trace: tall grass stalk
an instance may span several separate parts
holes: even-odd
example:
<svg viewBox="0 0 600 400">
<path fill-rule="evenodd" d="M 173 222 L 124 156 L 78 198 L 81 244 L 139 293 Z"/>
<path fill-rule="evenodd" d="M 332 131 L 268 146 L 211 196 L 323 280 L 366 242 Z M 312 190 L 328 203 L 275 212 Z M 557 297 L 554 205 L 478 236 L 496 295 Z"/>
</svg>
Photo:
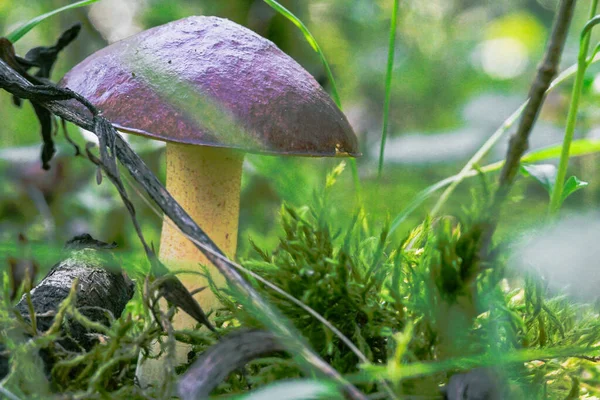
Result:
<svg viewBox="0 0 600 400">
<path fill-rule="evenodd" d="M 98 1 L 99 0 L 83 0 L 54 10 L 52 11 L 34 18 L 26 23 L 18 27 L 18 28 L 6 35 L 7 39 L 14 44 L 32 29 L 40 23 L 49 18 L 61 12 L 89 5 Z"/>
<path fill-rule="evenodd" d="M 436 216 L 454 190 L 468 175 L 472 171 L 474 166 L 481 161 L 484 157 L 498 141 L 510 128 L 517 121 L 527 104 L 527 100 L 512 114 L 504 122 L 480 148 L 474 155 L 465 165 L 458 174 L 458 178 L 452 182 L 448 188 L 444 191 L 434 206 L 430 214 L 432 217 Z"/>
<path fill-rule="evenodd" d="M 595 17 L 598 0 L 592 0 L 590 7 L 589 17 L 589 21 L 581 32 L 580 45 L 578 56 L 578 67 L 574 85 L 573 86 L 571 100 L 569 107 L 561 156 L 557 173 L 556 179 L 549 206 L 549 215 L 555 215 L 560 208 L 563 200 L 563 189 L 567 171 L 570 154 L 570 149 L 574 134 L 581 95 L 583 87 L 585 74 L 588 64 L 587 58 L 591 35 L 591 31 L 600 21 L 600 16 Z"/>
<path fill-rule="evenodd" d="M 384 153 L 386 142 L 389 123 L 389 111 L 391 99 L 391 91 L 393 72 L 395 49 L 395 43 L 397 27 L 397 23 L 399 0 L 393 0 L 393 7 L 391 19 L 391 23 L 389 37 L 388 54 L 385 87 L 385 95 L 383 117 L 383 123 L 378 166 L 378 177 L 381 178 L 383 169 Z"/>
<path fill-rule="evenodd" d="M 454 175 L 437 182 L 417 194 L 413 199 L 394 219 L 390 227 L 390 233 L 394 232 L 399 226 L 414 211 L 428 198 L 436 192 L 441 189 L 448 186 L 455 187 L 457 183 L 462 181 L 467 178 L 475 177 L 480 173 L 487 173 L 500 171 L 504 164 L 504 159 L 484 166 L 476 170 L 471 168 L 464 173 Z M 539 149 L 528 153 L 523 156 L 521 160 L 522 163 L 532 163 L 550 160 L 559 158 L 561 153 L 562 145 L 558 144 Z M 600 153 L 600 140 L 580 139 L 571 142 L 571 156 L 580 156 Z"/>
<path fill-rule="evenodd" d="M 326 72 L 331 88 L 331 96 L 338 107 L 342 110 L 342 104 L 332 71 L 323 51 L 314 37 L 303 22 L 290 11 L 275 0 L 262 0 L 268 5 L 295 25 L 300 30 L 311 47 L 318 55 Z M 357 165 L 355 158 L 350 158 L 350 162 L 352 174 L 358 202 L 362 204 L 361 188 Z"/>
<path fill-rule="evenodd" d="M 555 348 L 543 348 L 531 349 L 527 348 L 509 351 L 492 356 L 487 353 L 432 362 L 413 362 L 395 370 L 383 365 L 371 366 L 366 367 L 364 371 L 348 377 L 351 382 L 356 383 L 370 382 L 373 376 L 384 377 L 392 381 L 405 380 L 429 375 L 454 369 L 470 369 L 480 367 L 498 367 L 525 363 L 537 360 L 578 357 L 582 354 L 592 359 L 600 354 L 600 345 L 582 346 L 567 346 Z"/>
</svg>

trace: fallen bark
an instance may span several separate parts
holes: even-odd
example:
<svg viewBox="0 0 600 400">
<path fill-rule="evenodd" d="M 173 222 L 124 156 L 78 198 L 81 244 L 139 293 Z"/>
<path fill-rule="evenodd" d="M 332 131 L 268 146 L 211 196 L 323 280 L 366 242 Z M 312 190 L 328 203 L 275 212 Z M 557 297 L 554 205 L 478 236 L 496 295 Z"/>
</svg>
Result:
<svg viewBox="0 0 600 400">
<path fill-rule="evenodd" d="M 65 249 L 70 251 L 68 257 L 51 268 L 46 276 L 29 294 L 35 317 L 35 322 L 28 336 L 46 332 L 54 322 L 56 312 L 69 295 L 72 287 L 77 282 L 76 292 L 73 307 L 91 321 L 108 326 L 114 319 L 119 317 L 127 303 L 133 295 L 134 283 L 119 271 L 115 261 L 107 250 L 117 246 L 94 240 L 90 235 L 85 234 L 76 237 L 67 242 Z M 78 352 L 91 349 L 97 341 L 97 333 L 71 318 L 62 320 L 59 344 L 66 350 Z M 31 323 L 30 306 L 26 293 L 14 308 L 25 320 Z M 0 357 L 0 379 L 8 373 L 9 366 L 6 357 Z M 47 369 L 52 360 L 47 354 L 41 354 Z"/>
</svg>

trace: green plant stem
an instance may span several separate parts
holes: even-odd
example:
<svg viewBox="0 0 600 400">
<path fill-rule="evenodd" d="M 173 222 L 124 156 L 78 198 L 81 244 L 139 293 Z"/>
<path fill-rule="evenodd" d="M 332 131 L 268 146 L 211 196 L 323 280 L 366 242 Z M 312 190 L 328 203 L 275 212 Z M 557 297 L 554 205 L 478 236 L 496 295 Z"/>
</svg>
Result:
<svg viewBox="0 0 600 400">
<path fill-rule="evenodd" d="M 331 96 L 338 107 L 342 110 L 342 103 L 332 71 L 323 51 L 314 37 L 303 22 L 290 11 L 275 0 L 262 0 L 268 5 L 295 25 L 300 30 L 311 47 L 318 55 L 325 70 L 331 87 Z M 355 158 L 350 158 L 350 164 L 358 202 L 362 205 L 361 187 L 357 164 Z"/>
<path fill-rule="evenodd" d="M 504 166 L 504 159 L 477 169 L 467 169 L 458 174 L 449 177 L 439 181 L 418 193 L 413 199 L 394 219 L 391 224 L 390 230 L 390 234 L 394 232 L 408 217 L 411 213 L 424 203 L 424 201 L 436 192 L 444 187 L 448 187 L 444 194 L 448 193 L 464 180 L 478 175 L 479 172 L 484 173 L 489 173 L 498 171 Z M 562 147 L 560 144 L 546 147 L 528 153 L 521 158 L 521 163 L 532 163 L 559 158 Z M 600 153 L 600 141 L 587 139 L 579 139 L 571 142 L 571 156 L 580 156 Z"/>
<path fill-rule="evenodd" d="M 79 2 L 70 4 L 47 13 L 34 18 L 26 23 L 20 26 L 13 31 L 6 35 L 6 37 L 11 43 L 15 43 L 27 33 L 36 26 L 43 21 L 61 12 L 89 5 L 98 1 L 99 0 L 84 0 Z"/>
<path fill-rule="evenodd" d="M 567 121 L 559 165 L 554 188 L 552 192 L 549 208 L 549 213 L 552 215 L 557 213 L 560 208 L 564 183 L 568 166 L 570 150 L 570 146 L 573 139 L 577 117 L 577 113 L 579 105 L 581 92 L 584 83 L 585 67 L 580 63 L 581 68 L 578 72 L 576 78 L 573 88 L 571 101 L 568 112 Z"/>
<path fill-rule="evenodd" d="M 577 120 L 577 116 L 584 80 L 586 70 L 588 66 L 587 57 L 590 42 L 591 30 L 596 24 L 600 23 L 600 18 L 595 16 L 598 0 L 592 0 L 590 7 L 590 20 L 583 29 L 580 41 L 580 45 L 578 57 L 578 67 L 568 113 L 562 150 L 554 188 L 552 192 L 549 208 L 549 215 L 555 215 L 559 210 L 561 206 L 563 198 L 562 194 L 567 171 L 570 154 L 570 149 L 573 138 Z"/>
<path fill-rule="evenodd" d="M 557 9 L 552 28 L 543 57 L 539 65 L 534 79 L 530 86 L 528 94 L 529 99 L 521 117 L 516 132 L 511 136 L 505 159 L 505 163 L 499 177 L 498 186 L 491 202 L 487 208 L 486 226 L 483 230 L 481 244 L 478 252 L 481 258 L 487 256 L 491 245 L 493 236 L 499 221 L 502 207 L 514 183 L 520 168 L 520 162 L 528 147 L 530 135 L 539 115 L 540 111 L 543 106 L 546 94 L 557 72 L 576 4 L 576 0 L 560 0 Z"/>
<path fill-rule="evenodd" d="M 392 83 L 395 49 L 395 43 L 397 27 L 399 0 L 393 0 L 393 6 L 389 36 L 388 56 L 385 85 L 385 95 L 383 115 L 383 123 L 378 167 L 378 177 L 381 178 L 383 167 L 385 146 L 386 142 L 389 123 L 389 111 L 391 99 L 391 87 Z"/>
<path fill-rule="evenodd" d="M 331 85 L 331 95 L 336 104 L 341 108 L 341 101 L 331 69 L 326 59 L 324 54 L 315 38 L 310 32 L 304 23 L 289 10 L 274 0 L 262 0 L 300 29 L 308 43 L 319 56 L 324 67 L 329 81 Z"/>
<path fill-rule="evenodd" d="M 7 389 L 2 385 L 0 385 L 0 393 L 8 399 L 11 400 L 21 400 L 20 398 L 15 395 Z"/>
<path fill-rule="evenodd" d="M 353 180 L 356 192 L 356 198 L 358 203 L 362 208 L 362 192 L 359 174 L 358 171 L 357 163 L 355 158 L 350 158 L 350 163 Z"/>
<path fill-rule="evenodd" d="M 475 164 L 479 163 L 504 134 L 518 119 L 527 105 L 528 101 L 526 101 L 514 112 L 503 123 L 478 150 L 465 165 L 457 175 L 455 180 L 450 185 L 442 194 L 430 212 L 431 217 L 435 217 L 454 190 L 469 174 L 472 171 Z"/>
</svg>

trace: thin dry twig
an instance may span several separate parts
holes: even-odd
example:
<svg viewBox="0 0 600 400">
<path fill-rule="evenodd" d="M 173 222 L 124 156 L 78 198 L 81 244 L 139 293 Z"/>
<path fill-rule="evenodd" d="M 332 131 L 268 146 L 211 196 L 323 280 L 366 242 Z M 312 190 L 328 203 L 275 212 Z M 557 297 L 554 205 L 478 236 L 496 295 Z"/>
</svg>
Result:
<svg viewBox="0 0 600 400">
<path fill-rule="evenodd" d="M 514 182 L 520 166 L 520 160 L 528 147 L 528 140 L 544 101 L 546 93 L 553 79 L 557 72 L 575 6 L 576 0 L 561 0 L 553 25 L 552 32 L 543 58 L 537 70 L 536 77 L 530 88 L 528 95 L 529 100 L 524 110 L 516 133 L 512 135 L 506 157 L 506 161 L 500 174 L 499 185 L 492 202 L 489 215 L 490 220 L 487 230 L 483 236 L 482 255 L 486 254 L 499 217 L 499 211 Z"/>
</svg>

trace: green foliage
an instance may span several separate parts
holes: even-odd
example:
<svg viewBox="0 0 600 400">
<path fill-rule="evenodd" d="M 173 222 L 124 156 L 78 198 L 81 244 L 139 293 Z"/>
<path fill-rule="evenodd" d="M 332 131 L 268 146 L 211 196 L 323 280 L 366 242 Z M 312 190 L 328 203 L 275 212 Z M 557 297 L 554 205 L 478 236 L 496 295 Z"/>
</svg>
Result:
<svg viewBox="0 0 600 400">
<path fill-rule="evenodd" d="M 578 67 L 577 72 L 572 90 L 564 136 L 562 150 L 557 172 L 555 183 L 555 190 L 552 191 L 549 207 L 549 214 L 556 215 L 566 197 L 570 193 L 565 193 L 564 189 L 568 165 L 570 157 L 570 149 L 574 136 L 581 96 L 583 89 L 585 79 L 585 73 L 591 62 L 587 60 L 591 37 L 591 31 L 600 21 L 596 13 L 598 2 L 597 0 L 591 0 L 589 10 L 589 20 L 581 31 L 579 47 L 579 52 L 577 60 Z M 594 49 L 592 58 L 596 55 L 596 50 Z"/>
<path fill-rule="evenodd" d="M 395 43 L 396 38 L 399 0 L 394 0 L 391 18 L 391 23 L 389 37 L 388 53 L 385 86 L 385 95 L 382 128 L 382 132 L 379 155 L 378 168 L 378 175 L 381 179 L 383 168 L 385 147 L 388 131 L 389 117 L 389 113 L 391 98 L 392 83 L 395 53 L 396 48 Z"/>
<path fill-rule="evenodd" d="M 567 180 L 564 185 L 561 197 L 561 204 L 572 194 L 579 190 L 584 188 L 588 186 L 588 182 L 582 181 L 575 176 L 570 176 Z"/>
<path fill-rule="evenodd" d="M 324 193 L 315 197 L 312 207 L 285 205 L 281 210 L 281 235 L 277 246 L 271 252 L 255 246 L 255 253 L 242 264 L 321 314 L 354 343 L 370 362 L 367 366 L 333 333 L 304 310 L 256 280 L 255 285 L 291 322 L 321 356 L 340 372 L 354 376 L 365 392 L 380 392 L 379 376 L 389 376 L 398 394 L 435 394 L 435 388 L 446 381 L 449 373 L 479 366 L 496 366 L 510 379 L 512 392 L 536 395 L 528 398 L 565 398 L 570 392 L 596 394 L 600 377 L 592 370 L 593 363 L 577 356 L 599 354 L 600 324 L 594 307 L 574 303 L 566 297 L 550 294 L 537 277 L 515 275 L 509 287 L 505 278 L 503 257 L 497 251 L 494 258 L 482 260 L 479 256 L 482 228 L 478 211 L 486 202 L 486 190 L 473 193 L 475 208 L 468 210 L 462 222 L 449 217 L 425 221 L 400 242 L 390 239 L 387 227 L 372 235 L 365 214 L 356 213 L 351 221 L 340 221 L 333 217 L 331 198 L 343 169 L 340 165 L 328 175 Z M 132 383 L 138 352 L 159 335 L 159 330 L 145 322 L 147 317 L 139 286 L 137 296 L 123 315 L 101 331 L 102 341 L 87 353 L 55 352 L 59 357 L 51 373 L 52 387 L 37 385 L 27 394 L 47 397 L 50 391 L 94 397 L 96 393 L 114 398 L 161 397 L 160 393 L 175 382 L 172 375 L 158 391 L 142 391 Z M 15 326 L 11 331 L 2 331 L 2 340 L 18 365 L 7 381 L 6 388 L 19 394 L 32 377 L 46 383 L 36 349 L 50 348 L 58 338 L 56 328 L 32 341 L 24 341 L 14 334 L 29 329 L 13 318 L 6 291 L 0 313 L 3 326 Z M 234 373 L 219 386 L 216 393 L 245 393 L 249 384 L 256 389 L 282 380 L 303 378 L 296 360 L 282 354 L 250 362 L 243 373 Z M 224 306 L 212 316 L 222 336 L 236 329 L 265 326 L 261 316 L 245 303 L 218 292 Z M 198 355 L 218 340 L 214 334 L 200 331 L 176 331 L 173 338 L 193 344 Z M 95 325 L 73 309 L 73 294 L 60 308 L 57 319 L 74 318 L 85 325 Z M 306 390 L 326 390 L 326 386 L 302 380 Z M 127 270 L 142 280 L 138 267 L 126 261 Z M 282 388 L 267 386 L 257 397 Z"/>
<path fill-rule="evenodd" d="M 6 35 L 6 38 L 13 43 L 15 43 L 27 33 L 37 26 L 39 24 L 45 20 L 54 16 L 59 13 L 92 4 L 99 0 L 83 0 L 54 10 L 45 14 L 36 17 Z"/>
<path fill-rule="evenodd" d="M 521 172 L 526 176 L 530 176 L 540 183 L 548 193 L 550 196 L 553 191 L 556 178 L 557 169 L 554 165 L 550 164 L 526 164 L 521 166 Z"/>
<path fill-rule="evenodd" d="M 557 169 L 554 165 L 548 164 L 527 164 L 521 166 L 521 172 L 526 176 L 531 176 L 541 184 L 546 190 L 551 197 L 555 189 L 555 185 L 557 174 Z M 574 176 L 571 176 L 565 183 L 562 189 L 562 194 L 560 204 L 562 204 L 572 194 L 588 185 L 588 183 L 581 180 Z"/>
<path fill-rule="evenodd" d="M 329 82 L 332 88 L 332 96 L 336 104 L 341 108 L 341 102 L 330 66 L 325 56 L 318 43 L 314 37 L 303 22 L 290 11 L 274 0 L 263 0 L 272 8 L 294 24 L 302 33 L 305 39 L 311 47 L 318 55 L 326 71 Z"/>
<path fill-rule="evenodd" d="M 51 326 L 44 332 L 39 332 L 35 326 L 35 319 L 22 318 L 10 300 L 8 288 L 9 277 L 5 274 L 3 281 L 5 289 L 0 297 L 1 302 L 0 309 L 0 342 L 5 346 L 4 350 L 9 357 L 10 372 L 3 380 L 3 387 L 21 398 L 51 398 L 61 393 L 69 393 L 75 398 L 99 398 L 110 395 L 111 398 L 141 398 L 140 389 L 132 384 L 140 350 L 149 346 L 150 342 L 158 337 L 159 332 L 154 325 L 144 324 L 147 314 L 143 312 L 127 313 L 115 319 L 109 312 L 105 313 L 109 326 L 91 320 L 75 307 L 77 281 L 74 282 L 68 297 L 58 306 Z M 61 340 L 70 337 L 64 328 L 73 324 L 79 324 L 86 329 L 94 332 L 98 343 L 88 351 L 80 347 L 79 350 L 64 347 Z M 136 309 L 135 304 L 141 302 L 139 291 L 135 299 L 130 302 L 128 309 Z M 82 253 L 82 257 L 100 257 L 96 255 L 87 255 Z M 131 268 L 129 276 L 135 276 L 135 272 Z M 23 296 L 30 296 L 27 290 Z"/>
<path fill-rule="evenodd" d="M 381 332 L 398 330 L 403 324 L 402 318 L 390 304 L 383 302 L 380 295 L 389 268 L 394 268 L 394 259 L 384 255 L 387 235 L 385 231 L 376 239 L 362 236 L 358 215 L 346 229 L 336 229 L 329 225 L 322 212 L 286 207 L 282 216 L 282 224 L 285 234 L 276 250 L 270 255 L 258 249 L 262 261 L 250 261 L 244 264 L 322 315 L 354 342 L 371 361 L 387 362 L 387 341 Z M 359 360 L 327 328 L 312 318 L 307 318 L 305 311 L 276 295 L 270 295 L 270 299 L 290 318 L 314 347 L 335 368 L 343 373 L 355 371 Z"/>
<path fill-rule="evenodd" d="M 315 197 L 314 207 L 283 207 L 281 211 L 282 236 L 278 245 L 272 252 L 256 247 L 254 257 L 244 262 L 245 266 L 301 301 L 322 315 L 352 341 L 369 360 L 372 365 L 362 365 L 354 353 L 326 327 L 289 300 L 256 281 L 263 294 L 289 318 L 318 353 L 340 372 L 359 375 L 365 391 L 380 391 L 376 378 L 386 374 L 398 384 L 397 391 L 406 394 L 436 394 L 429 389 L 446 381 L 448 374 L 476 366 L 496 366 L 511 379 L 511 392 L 516 393 L 542 393 L 540 388 L 546 385 L 547 398 L 560 398 L 573 390 L 572 377 L 593 365 L 590 361 L 572 357 L 582 351 L 589 355 L 599 351 L 600 327 L 593 307 L 576 304 L 564 297 L 552 295 L 542 287 L 538 277 L 513 277 L 513 284 L 508 287 L 504 271 L 505 258 L 497 251 L 492 252 L 494 258 L 479 259 L 484 224 L 476 209 L 468 210 L 463 223 L 451 218 L 423 222 L 401 243 L 391 243 L 386 228 L 373 236 L 364 228 L 366 216 L 358 214 L 345 226 L 331 217 L 326 194 Z M 248 380 L 257 385 L 300 375 L 286 360 L 273 358 L 252 364 Z M 262 326 L 260 319 L 239 304 L 223 299 L 227 307 L 218 314 L 222 325 Z M 243 390 L 243 379 L 239 375 L 220 387 L 225 392 Z M 586 378 L 585 392 L 597 393 L 590 388 L 599 381 L 596 374 Z M 474 192 L 475 204 L 482 208 L 486 197 Z M 538 350 L 543 352 L 546 362 L 537 362 Z"/>
</svg>

